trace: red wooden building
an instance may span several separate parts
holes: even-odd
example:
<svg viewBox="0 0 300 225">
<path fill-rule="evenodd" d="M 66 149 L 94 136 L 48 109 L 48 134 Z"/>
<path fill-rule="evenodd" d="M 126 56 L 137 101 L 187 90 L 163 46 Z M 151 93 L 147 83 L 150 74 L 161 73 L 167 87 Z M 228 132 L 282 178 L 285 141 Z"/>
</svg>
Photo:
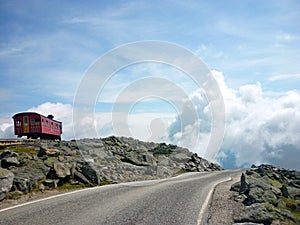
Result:
<svg viewBox="0 0 300 225">
<path fill-rule="evenodd" d="M 54 120 L 52 115 L 49 115 L 46 117 L 37 113 L 33 112 L 22 112 L 24 113 L 20 113 L 16 114 L 12 117 L 14 121 L 14 129 L 15 133 L 18 137 L 27 136 L 27 138 L 31 138 L 36 139 L 36 138 L 45 139 L 56 139 L 61 140 L 62 128 L 62 123 L 58 121 Z"/>
</svg>

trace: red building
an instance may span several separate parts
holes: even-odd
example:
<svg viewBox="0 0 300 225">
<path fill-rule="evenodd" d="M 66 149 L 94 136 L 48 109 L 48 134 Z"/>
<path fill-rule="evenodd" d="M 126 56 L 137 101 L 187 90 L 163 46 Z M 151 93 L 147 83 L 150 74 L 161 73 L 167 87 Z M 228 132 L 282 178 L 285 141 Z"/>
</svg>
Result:
<svg viewBox="0 0 300 225">
<path fill-rule="evenodd" d="M 12 117 L 14 121 L 14 129 L 15 133 L 18 137 L 27 136 L 27 138 L 31 138 L 36 139 L 36 138 L 45 139 L 56 139 L 61 140 L 62 128 L 62 123 L 52 119 L 54 118 L 51 114 L 46 117 L 37 113 L 31 112 L 22 112 L 24 113 L 20 113 L 16 114 Z"/>
</svg>

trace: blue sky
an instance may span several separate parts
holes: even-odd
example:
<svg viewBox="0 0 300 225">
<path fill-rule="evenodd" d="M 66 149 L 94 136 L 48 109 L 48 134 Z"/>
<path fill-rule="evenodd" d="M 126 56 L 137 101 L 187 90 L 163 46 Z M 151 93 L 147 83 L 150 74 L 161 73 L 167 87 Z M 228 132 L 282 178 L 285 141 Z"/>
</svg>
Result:
<svg viewBox="0 0 300 225">
<path fill-rule="evenodd" d="M 253 111 L 260 115 L 264 114 L 257 112 L 257 107 L 264 107 L 264 104 L 273 104 L 274 108 L 270 109 L 270 114 L 261 117 L 261 126 L 265 127 L 267 123 L 288 109 L 284 105 L 292 105 L 293 114 L 284 114 L 281 121 L 288 115 L 296 118 L 281 130 L 285 134 L 296 133 L 300 130 L 290 125 L 298 121 L 298 101 L 300 81 L 300 30 L 299 26 L 300 16 L 300 2 L 296 0 L 242 1 L 232 0 L 222 1 L 59 1 L 9 1 L 1 0 L 0 5 L 0 110 L 1 137 L 11 136 L 9 125 L 13 114 L 20 111 L 35 110 L 45 113 L 52 110 L 66 124 L 65 139 L 72 138 L 71 123 L 63 112 L 72 111 L 73 99 L 80 81 L 89 67 L 96 59 L 110 50 L 126 43 L 145 40 L 160 40 L 174 43 L 184 47 L 198 55 L 217 74 L 221 73 L 222 89 L 228 98 L 227 109 L 236 106 L 240 113 L 238 117 L 232 112 L 227 118 L 235 123 L 228 124 L 229 130 L 244 125 L 246 120 L 237 120 L 236 118 L 251 118 L 251 113 L 244 115 L 241 109 L 246 106 L 241 99 L 252 99 Z M 116 74 L 99 96 L 99 101 L 96 105 L 96 110 L 99 114 L 98 129 L 100 134 L 107 134 L 112 130 L 108 122 L 110 117 L 104 113 L 111 111 L 115 94 L 137 79 L 153 75 L 163 77 L 171 80 L 180 86 L 191 96 L 195 90 L 194 84 L 177 71 L 173 69 L 150 64 L 145 67 L 137 65 L 123 70 Z M 249 131 L 244 130 L 240 135 L 245 136 L 247 132 L 256 136 L 253 140 L 261 144 L 256 147 L 262 149 L 256 154 L 267 155 L 256 162 L 273 162 L 283 166 L 283 163 L 274 156 L 288 145 L 298 157 L 300 147 L 293 138 L 279 136 L 275 141 L 267 138 L 262 140 L 257 137 L 261 127 L 255 127 Z M 147 113 L 136 120 L 142 123 L 151 121 L 160 113 L 165 122 L 165 126 L 169 127 L 176 116 L 173 107 L 158 99 L 153 101 L 149 100 L 137 104 L 132 113 Z M 251 154 L 251 149 L 242 155 L 234 143 L 229 135 L 225 133 L 224 145 L 217 159 L 226 163 L 231 162 L 231 167 L 247 165 L 247 161 L 240 164 L 233 161 Z M 141 133 L 139 124 L 132 127 L 134 133 Z M 285 159 L 286 153 L 282 153 L 282 159 Z M 296 167 L 297 161 L 289 167 Z M 257 95 L 248 94 L 257 91 Z"/>
</svg>

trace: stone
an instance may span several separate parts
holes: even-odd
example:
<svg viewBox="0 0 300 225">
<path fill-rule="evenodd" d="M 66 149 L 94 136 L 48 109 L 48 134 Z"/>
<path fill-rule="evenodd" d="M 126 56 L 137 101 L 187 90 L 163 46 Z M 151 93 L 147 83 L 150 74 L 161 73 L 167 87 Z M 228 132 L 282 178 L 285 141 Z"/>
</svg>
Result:
<svg viewBox="0 0 300 225">
<path fill-rule="evenodd" d="M 290 197 L 289 196 L 289 195 L 286 185 L 282 185 L 282 187 L 280 189 L 283 197 L 284 196 L 286 198 Z"/>
<path fill-rule="evenodd" d="M 251 222 L 256 223 L 271 224 L 274 219 L 275 219 L 273 214 L 270 212 L 268 210 L 265 206 L 264 204 L 255 203 L 250 206 L 246 207 L 247 208 L 243 210 L 240 216 L 234 219 L 234 222 Z"/>
<path fill-rule="evenodd" d="M 57 179 L 51 180 L 53 179 L 47 179 L 43 181 L 42 184 L 47 187 L 50 188 L 52 188 L 56 189 L 58 185 L 59 180 Z"/>
<path fill-rule="evenodd" d="M 67 163 L 56 162 L 58 163 L 54 163 L 53 168 L 57 176 L 57 177 L 62 178 L 64 178 L 71 175 L 71 165 Z"/>
<path fill-rule="evenodd" d="M 12 151 L 6 150 L 5 151 L 0 153 L 0 160 L 1 160 L 7 157 L 18 157 L 18 153 Z"/>
<path fill-rule="evenodd" d="M 77 171 L 74 172 L 74 177 L 75 177 L 81 181 L 83 183 L 88 184 L 92 186 L 91 182 L 81 173 Z"/>
<path fill-rule="evenodd" d="M 7 157 L 1 160 L 1 167 L 4 168 L 9 168 L 11 166 L 18 166 L 20 163 L 16 157 Z"/>
<path fill-rule="evenodd" d="M 65 161 L 64 160 L 64 156 L 63 155 L 59 155 L 58 157 L 58 161 L 61 162 Z"/>
<path fill-rule="evenodd" d="M 240 202 L 241 203 L 245 201 L 247 197 L 247 196 L 243 194 L 239 195 L 238 195 L 234 197 L 234 199 L 236 202 Z"/>
<path fill-rule="evenodd" d="M 298 188 L 291 187 L 287 187 L 288 193 L 290 197 L 291 198 L 295 200 L 300 200 L 300 189 Z"/>
<path fill-rule="evenodd" d="M 246 181 L 246 177 L 244 173 L 242 173 L 241 178 L 241 182 L 240 189 L 239 193 L 242 194 L 247 194 L 249 191 L 248 183 Z"/>
<path fill-rule="evenodd" d="M 231 191 L 240 192 L 241 184 L 241 182 L 237 182 L 233 184 L 232 183 L 230 190 Z"/>
<path fill-rule="evenodd" d="M 189 160 L 185 163 L 185 167 L 186 171 L 193 172 L 198 171 L 196 172 L 213 171 L 223 170 L 223 168 L 217 164 L 212 163 L 200 157 L 195 153 L 193 154 L 192 155 L 190 160 Z"/>
<path fill-rule="evenodd" d="M 45 165 L 44 165 L 43 161 L 39 159 L 35 160 L 29 159 L 24 159 L 22 163 L 22 166 L 11 169 L 11 172 L 13 172 L 15 176 L 13 182 L 17 189 L 25 193 L 29 193 L 32 189 L 34 187 L 38 185 L 38 181 L 46 178 L 46 176 L 48 173 L 50 169 Z"/>
<path fill-rule="evenodd" d="M 4 199 L 7 195 L 8 193 L 11 189 L 13 184 L 14 174 L 8 170 L 6 169 L 0 168 L 0 201 Z"/>
<path fill-rule="evenodd" d="M 60 153 L 60 151 L 58 149 L 54 148 L 41 147 L 37 155 L 39 156 L 37 157 L 41 157 L 45 155 L 51 157 L 58 157 Z"/>
<path fill-rule="evenodd" d="M 39 190 L 42 192 L 46 191 L 45 190 L 45 187 L 42 182 L 39 186 Z"/>
</svg>

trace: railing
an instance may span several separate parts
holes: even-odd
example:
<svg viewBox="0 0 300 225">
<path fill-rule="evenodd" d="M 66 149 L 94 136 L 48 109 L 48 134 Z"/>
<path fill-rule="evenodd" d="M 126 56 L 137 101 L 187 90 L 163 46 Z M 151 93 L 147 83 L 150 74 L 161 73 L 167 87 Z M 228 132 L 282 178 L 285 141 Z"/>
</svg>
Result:
<svg viewBox="0 0 300 225">
<path fill-rule="evenodd" d="M 19 145 L 27 143 L 32 143 L 36 141 L 37 140 L 31 139 L 0 139 L 0 147 L 4 146 L 8 146 Z"/>
</svg>

